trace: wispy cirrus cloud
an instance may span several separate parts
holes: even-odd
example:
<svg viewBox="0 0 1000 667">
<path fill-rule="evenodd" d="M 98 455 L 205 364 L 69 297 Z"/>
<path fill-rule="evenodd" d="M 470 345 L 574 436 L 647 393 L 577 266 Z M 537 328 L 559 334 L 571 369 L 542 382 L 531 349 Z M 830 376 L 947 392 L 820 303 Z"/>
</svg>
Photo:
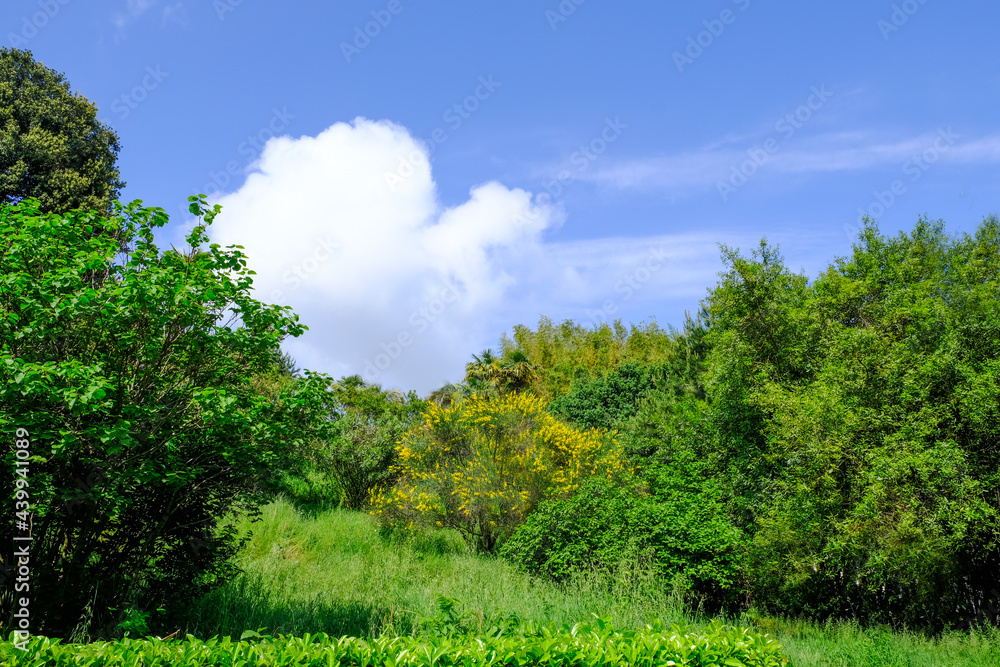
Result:
<svg viewBox="0 0 1000 667">
<path fill-rule="evenodd" d="M 765 162 L 756 172 L 756 178 L 777 178 L 790 175 L 804 175 L 867 170 L 902 164 L 910 160 L 919 159 L 943 134 L 954 139 L 946 151 L 942 151 L 934 160 L 959 164 L 1000 163 L 1000 134 L 968 138 L 947 127 L 924 133 L 892 141 L 878 141 L 873 133 L 858 131 L 828 133 L 807 138 L 796 139 L 796 146 L 769 153 Z M 615 161 L 609 158 L 596 169 L 580 178 L 608 187 L 625 190 L 661 190 L 673 196 L 688 196 L 713 191 L 718 183 L 729 178 L 732 170 L 751 158 L 751 152 L 762 150 L 763 142 L 759 141 L 739 150 L 731 139 L 715 142 L 703 148 L 670 155 Z"/>
<path fill-rule="evenodd" d="M 164 7 L 162 14 L 162 25 L 164 26 L 169 23 L 175 23 L 183 27 L 188 27 L 188 19 L 186 10 L 182 2 L 178 2 Z"/>
<path fill-rule="evenodd" d="M 126 34 L 128 27 L 155 6 L 159 4 L 159 0 L 126 0 L 124 8 L 114 13 L 111 20 L 117 32 L 116 36 L 119 40 Z M 170 23 L 175 23 L 183 26 L 187 26 L 187 16 L 183 1 L 165 5 L 160 12 L 161 28 Z"/>
</svg>

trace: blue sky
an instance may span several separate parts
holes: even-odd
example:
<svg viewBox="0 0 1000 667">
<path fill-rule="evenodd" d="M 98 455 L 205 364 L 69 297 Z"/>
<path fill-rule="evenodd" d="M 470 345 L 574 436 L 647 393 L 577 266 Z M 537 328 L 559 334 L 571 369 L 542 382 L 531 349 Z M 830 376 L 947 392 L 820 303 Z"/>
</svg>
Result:
<svg viewBox="0 0 1000 667">
<path fill-rule="evenodd" d="M 789 266 L 813 276 L 836 256 L 846 254 L 861 213 L 870 212 L 886 233 L 910 228 L 920 215 L 944 219 L 953 232 L 972 231 L 984 216 L 1000 212 L 1000 52 L 995 41 L 1000 5 L 986 0 L 810 3 L 721 0 L 691 3 L 573 1 L 443 3 L 415 0 L 268 3 L 251 0 L 8 0 L 1 9 L 4 45 L 26 47 L 100 107 L 100 117 L 118 131 L 123 145 L 119 163 L 127 187 L 122 197 L 166 209 L 176 221 L 160 236 L 163 244 L 182 243 L 187 195 L 204 192 L 226 207 L 210 233 L 221 242 L 244 244 L 258 275 L 259 299 L 292 305 L 312 330 L 285 346 L 305 366 L 338 376 L 357 372 L 387 385 L 424 392 L 461 376 L 465 362 L 517 323 L 535 325 L 540 315 L 592 324 L 607 318 L 678 325 L 717 279 L 719 242 L 749 249 L 763 236 L 780 244 Z"/>
</svg>

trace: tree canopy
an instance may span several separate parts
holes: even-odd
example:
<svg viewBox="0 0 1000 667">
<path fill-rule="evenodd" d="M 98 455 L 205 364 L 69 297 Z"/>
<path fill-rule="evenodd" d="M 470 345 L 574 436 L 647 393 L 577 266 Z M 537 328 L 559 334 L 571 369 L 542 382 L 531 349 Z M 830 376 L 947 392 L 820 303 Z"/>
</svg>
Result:
<svg viewBox="0 0 1000 667">
<path fill-rule="evenodd" d="M 941 629 L 986 621 L 999 596 L 995 574 L 1000 567 L 1000 237 L 1000 220 L 990 216 L 971 234 L 949 236 L 942 223 L 920 219 L 911 232 L 886 237 L 868 220 L 849 256 L 837 259 L 815 281 L 787 269 L 777 248 L 764 241 L 749 253 L 722 247 L 725 270 L 706 298 L 699 319 L 671 338 L 644 335 L 639 342 L 664 341 L 637 358 L 624 353 L 635 345 L 623 327 L 586 329 L 569 321 L 558 327 L 543 319 L 536 333 L 520 326 L 508 347 L 529 351 L 554 398 L 547 408 L 578 425 L 615 429 L 637 477 L 631 492 L 591 489 L 582 496 L 545 503 L 514 535 L 505 552 L 529 569 L 563 575 L 569 566 L 587 568 L 625 550 L 628 539 L 651 549 L 666 573 L 687 575 L 712 606 L 748 605 L 770 613 Z"/>
<path fill-rule="evenodd" d="M 74 209 L 91 210 L 107 213 L 123 186 L 116 163 L 120 148 L 118 136 L 109 126 L 97 120 L 97 106 L 80 94 L 71 92 L 64 75 L 34 60 L 30 51 L 0 47 L 0 203 L 14 203 L 28 197 L 36 198 L 41 212 L 64 212 Z"/>
</svg>

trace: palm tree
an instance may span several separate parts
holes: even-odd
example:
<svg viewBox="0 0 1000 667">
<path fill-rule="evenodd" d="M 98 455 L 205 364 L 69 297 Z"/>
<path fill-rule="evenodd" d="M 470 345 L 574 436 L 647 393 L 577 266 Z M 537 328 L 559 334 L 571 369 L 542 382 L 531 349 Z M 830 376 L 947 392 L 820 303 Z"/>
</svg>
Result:
<svg viewBox="0 0 1000 667">
<path fill-rule="evenodd" d="M 473 355 L 474 361 L 467 364 L 465 380 L 472 389 L 480 391 L 492 391 L 518 393 L 530 386 L 532 382 L 538 381 L 537 366 L 531 363 L 525 352 L 516 350 L 503 359 L 496 357 L 491 350 L 487 348 L 479 356 Z"/>
<path fill-rule="evenodd" d="M 502 371 L 502 390 L 518 393 L 540 379 L 537 373 L 538 366 L 531 363 L 526 353 L 521 350 L 516 350 L 509 354 L 501 365 Z"/>
<path fill-rule="evenodd" d="M 463 384 L 446 383 L 445 385 L 433 391 L 428 395 L 427 400 L 437 405 L 442 408 L 447 408 L 455 404 L 460 402 L 471 393 L 469 387 Z"/>
<path fill-rule="evenodd" d="M 338 384 L 340 386 L 347 389 L 363 389 L 369 386 L 367 382 L 363 379 L 361 375 L 355 374 L 356 375 L 342 377 Z"/>
<path fill-rule="evenodd" d="M 498 389 L 502 381 L 503 371 L 499 360 L 490 349 L 486 349 L 479 356 L 473 355 L 474 361 L 468 363 L 466 367 L 466 374 L 464 380 L 474 390 L 483 391 L 491 388 Z"/>
</svg>

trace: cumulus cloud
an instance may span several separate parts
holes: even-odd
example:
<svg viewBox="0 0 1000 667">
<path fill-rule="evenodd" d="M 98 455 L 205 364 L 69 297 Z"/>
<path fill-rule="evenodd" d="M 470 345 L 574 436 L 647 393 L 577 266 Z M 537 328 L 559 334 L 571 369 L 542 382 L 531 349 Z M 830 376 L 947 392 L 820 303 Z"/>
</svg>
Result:
<svg viewBox="0 0 1000 667">
<path fill-rule="evenodd" d="M 467 201 L 449 208 L 439 203 L 426 148 L 398 124 L 359 118 L 351 123 L 337 123 L 316 136 L 272 138 L 238 191 L 213 197 L 224 209 L 209 231 L 214 242 L 243 245 L 255 272 L 256 298 L 293 307 L 311 331 L 285 345 L 302 366 L 339 376 L 359 373 L 371 381 L 424 393 L 448 381 L 460 380 L 470 355 L 491 344 L 514 322 L 534 323 L 540 313 L 576 312 L 580 317 L 613 301 L 607 320 L 620 314 L 618 307 L 659 295 L 669 287 L 689 293 L 693 281 L 704 287 L 714 269 L 715 244 L 699 237 L 547 243 L 543 234 L 563 222 L 559 209 L 538 204 L 529 192 L 493 182 L 472 186 Z"/>
</svg>

